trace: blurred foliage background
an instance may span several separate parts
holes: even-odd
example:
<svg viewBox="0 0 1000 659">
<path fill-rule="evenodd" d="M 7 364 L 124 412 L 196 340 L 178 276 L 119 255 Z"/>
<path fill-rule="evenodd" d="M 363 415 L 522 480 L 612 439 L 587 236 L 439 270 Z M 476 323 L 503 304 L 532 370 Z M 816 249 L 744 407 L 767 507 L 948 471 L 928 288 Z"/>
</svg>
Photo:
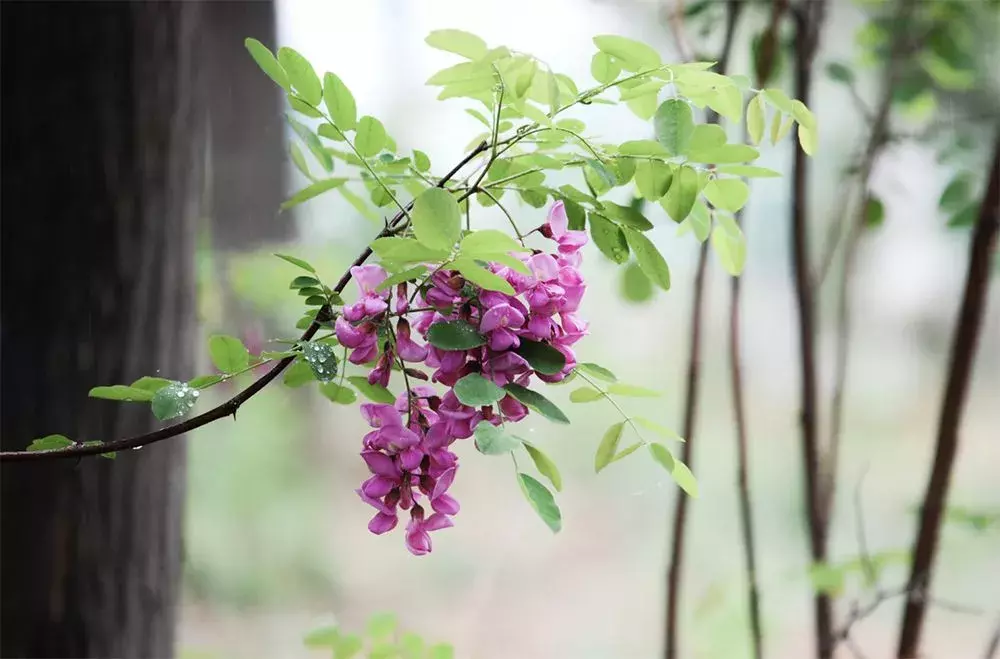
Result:
<svg viewBox="0 0 1000 659">
<path fill-rule="evenodd" d="M 670 501 L 679 491 L 657 467 L 643 460 L 623 460 L 596 478 L 591 456 L 614 411 L 601 403 L 572 408 L 573 426 L 557 427 L 531 416 L 523 432 L 555 458 L 564 472 L 564 531 L 553 537 L 525 504 L 507 467 L 464 446 L 463 476 L 454 488 L 464 507 L 455 527 L 435 537 L 435 553 L 418 559 L 407 554 L 399 537 L 374 537 L 365 528 L 369 511 L 353 492 L 366 471 L 357 455 L 364 426 L 356 411 L 305 392 L 272 386 L 241 409 L 235 422 L 219 421 L 191 435 L 185 562 L 185 600 L 179 647 L 187 658 L 314 657 L 300 642 L 304 632 L 329 617 L 359 629 L 373 612 L 391 611 L 430 640 L 450 640 L 461 657 L 637 659 L 656 656 L 661 641 Z M 854 303 L 855 332 L 831 554 L 835 563 L 856 560 L 858 511 L 862 511 L 872 552 L 908 553 L 929 463 L 950 335 L 967 258 L 967 211 L 981 196 L 988 145 L 983 119 L 1000 115 L 995 2 L 918 2 L 929 30 L 927 53 L 908 61 L 895 96 L 892 139 L 875 165 L 871 185 L 883 208 L 859 252 Z M 644 40 L 667 55 L 675 52 L 666 20 L 670 2 L 583 0 L 483 2 L 376 0 L 366 2 L 286 0 L 277 3 L 278 39 L 344 79 L 364 109 L 382 119 L 404 150 L 420 147 L 439 163 L 455 162 L 479 129 L 460 101 L 438 102 L 423 81 L 448 61 L 421 41 L 430 30 L 453 26 L 537 55 L 580 81 L 588 80 L 593 34 L 616 33 Z M 759 164 L 784 172 L 786 178 L 755 181 L 745 221 L 749 247 L 744 289 L 744 350 L 755 510 L 768 657 L 802 657 L 811 649 L 810 578 L 801 511 L 795 330 L 787 251 L 791 150 L 767 149 Z M 934 586 L 934 595 L 957 606 L 932 608 L 926 640 L 928 657 L 978 657 L 999 613 L 996 594 L 1000 564 L 1000 442 L 1000 290 L 994 286 L 975 373 Z M 735 485 L 735 452 L 725 349 L 728 277 L 715 262 L 710 266 L 702 396 L 695 465 L 702 496 L 692 506 L 684 626 L 689 657 L 749 657 Z M 286 288 L 293 269 L 270 254 L 286 251 L 307 258 L 329 279 L 337 277 L 373 235 L 376 227 L 333 193 L 283 214 L 273 205 L 247 209 L 251 225 L 280 225 L 281 240 L 248 238 L 233 250 L 225 232 L 206 235 L 200 251 L 200 308 L 205 335 L 223 330 L 256 345 L 293 336 L 300 303 Z M 673 269 L 673 290 L 648 300 L 591 246 L 584 257 L 589 290 L 581 313 L 592 323 L 580 355 L 613 368 L 625 380 L 664 391 L 662 399 L 628 401 L 629 410 L 679 428 L 696 244 L 656 208 L 652 236 Z M 865 112 L 879 92 L 878 56 L 893 28 L 889 2 L 830 2 L 812 104 L 821 124 L 821 143 L 812 171 L 814 252 L 822 254 L 828 230 L 851 211 L 844 201 L 866 132 Z M 873 656 L 888 656 L 895 641 L 900 600 L 888 602 L 856 628 L 855 638 Z M 690 32 L 699 53 L 718 50 L 723 2 L 688 2 Z M 754 40 L 767 24 L 770 3 L 751 3 L 739 32 L 730 72 L 752 74 Z M 645 126 L 626 112 L 593 106 L 586 117 L 591 131 L 615 139 L 643 139 Z M 832 386 L 833 297 L 824 290 L 819 298 L 823 414 Z M 863 584 L 848 571 L 838 610 L 845 611 Z M 899 559 L 886 563 L 884 582 L 903 584 L 907 566 Z M 544 211 L 520 206 L 524 224 L 541 224 Z M 303 177 L 287 163 L 286 193 L 302 186 Z M 773 84 L 789 88 L 790 64 L 784 60 Z M 564 404 L 568 389 L 553 389 L 552 398 Z M 268 131 L 291 132 L 275 121 Z"/>
</svg>

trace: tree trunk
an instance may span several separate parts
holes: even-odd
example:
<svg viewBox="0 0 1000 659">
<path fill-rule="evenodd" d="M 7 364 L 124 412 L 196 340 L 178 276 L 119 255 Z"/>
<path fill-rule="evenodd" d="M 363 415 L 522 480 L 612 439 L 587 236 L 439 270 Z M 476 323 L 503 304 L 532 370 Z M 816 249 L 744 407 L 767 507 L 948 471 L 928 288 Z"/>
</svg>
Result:
<svg viewBox="0 0 1000 659">
<path fill-rule="evenodd" d="M 2 346 L 2 448 L 22 449 L 34 438 L 57 432 L 81 441 L 115 438 L 152 429 L 155 423 L 147 406 L 87 400 L 89 386 L 129 382 L 145 374 L 182 379 L 193 372 L 194 306 L 193 247 L 203 179 L 204 109 L 196 80 L 200 5 L 196 3 L 23 3 L 2 4 Z M 181 438 L 118 457 L 3 465 L 2 470 L 0 653 L 6 657 L 171 657 L 180 579 L 185 447 Z"/>
</svg>

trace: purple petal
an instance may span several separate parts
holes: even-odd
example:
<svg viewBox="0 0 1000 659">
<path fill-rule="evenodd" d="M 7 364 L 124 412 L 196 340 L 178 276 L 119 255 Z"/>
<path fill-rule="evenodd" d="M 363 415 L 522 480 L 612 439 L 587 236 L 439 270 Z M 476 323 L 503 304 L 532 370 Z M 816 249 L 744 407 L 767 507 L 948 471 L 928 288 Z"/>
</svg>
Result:
<svg viewBox="0 0 1000 659">
<path fill-rule="evenodd" d="M 405 544 L 408 550 L 413 554 L 417 556 L 421 556 L 431 552 L 432 549 L 430 536 L 423 528 L 423 524 L 411 524 L 406 533 Z"/>
<path fill-rule="evenodd" d="M 452 520 L 446 515 L 438 513 L 434 513 L 424 521 L 423 526 L 427 531 L 433 531 L 451 527 L 453 526 Z"/>
<path fill-rule="evenodd" d="M 382 283 L 387 277 L 387 273 L 381 266 L 370 264 L 369 265 L 355 266 L 350 269 L 351 275 L 357 283 L 362 295 L 374 292 L 376 287 Z M 388 296 L 388 291 L 385 295 Z"/>
<path fill-rule="evenodd" d="M 555 259 L 551 255 L 542 253 L 532 256 L 530 260 L 529 265 L 535 277 L 541 282 L 550 281 L 556 279 L 558 275 L 559 267 Z"/>
<path fill-rule="evenodd" d="M 406 471 L 412 471 L 418 468 L 423 458 L 424 454 L 420 449 L 415 446 L 412 446 L 399 453 L 400 464 Z"/>
<path fill-rule="evenodd" d="M 434 511 L 446 515 L 456 515 L 460 510 L 460 504 L 455 498 L 447 494 L 443 494 L 431 500 L 431 506 Z"/>
<path fill-rule="evenodd" d="M 365 451 L 361 455 L 372 473 L 381 476 L 399 481 L 401 474 L 399 469 L 391 457 L 378 451 Z"/>
<path fill-rule="evenodd" d="M 394 405 L 377 403 L 365 403 L 360 406 L 363 418 L 373 427 L 377 428 L 386 427 L 402 427 L 402 418 L 399 410 L 395 409 Z"/>
<path fill-rule="evenodd" d="M 566 234 L 568 227 L 568 217 L 565 210 L 564 202 L 560 200 L 553 204 L 548 214 L 547 221 L 552 231 L 552 235 L 557 239 Z"/>
<path fill-rule="evenodd" d="M 457 469 L 455 468 L 451 468 L 438 477 L 437 481 L 431 495 L 432 500 L 444 494 L 451 486 L 454 480 Z"/>
<path fill-rule="evenodd" d="M 335 324 L 336 334 L 339 342 L 346 347 L 351 348 L 356 348 L 362 345 L 366 340 L 370 340 L 371 334 L 369 330 L 371 326 L 366 324 L 356 327 L 343 317 L 338 317 Z"/>
<path fill-rule="evenodd" d="M 394 514 L 387 514 L 379 511 L 369 522 L 368 527 L 370 532 L 377 535 L 381 535 L 394 529 L 398 522 L 398 517 Z"/>
<path fill-rule="evenodd" d="M 389 493 L 394 487 L 398 485 L 398 479 L 387 478 L 376 474 L 364 482 L 361 488 L 365 495 L 371 498 L 377 498 L 382 497 Z"/>
</svg>

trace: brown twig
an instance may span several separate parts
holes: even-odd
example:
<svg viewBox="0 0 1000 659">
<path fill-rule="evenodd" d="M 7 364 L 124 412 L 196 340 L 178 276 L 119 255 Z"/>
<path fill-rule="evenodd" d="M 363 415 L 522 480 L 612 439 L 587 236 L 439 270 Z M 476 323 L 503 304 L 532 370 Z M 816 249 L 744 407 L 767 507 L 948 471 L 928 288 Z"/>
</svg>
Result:
<svg viewBox="0 0 1000 659">
<path fill-rule="evenodd" d="M 938 427 L 935 455 L 921 510 L 920 523 L 912 554 L 913 558 L 908 587 L 912 590 L 930 582 L 953 465 L 958 447 L 958 436 L 981 328 L 990 277 L 990 260 L 996 245 L 1000 215 L 1000 133 L 998 131 L 986 190 L 971 238 L 969 263 L 962 303 L 953 338 L 949 368 Z M 924 602 L 909 597 L 905 606 L 897 655 L 899 659 L 911 659 L 917 655 L 926 608 Z"/>
<path fill-rule="evenodd" d="M 984 655 L 983 654 L 984 659 L 995 659 L 1000 649 L 1000 623 L 999 621 L 991 637 L 988 642 Z"/>
<path fill-rule="evenodd" d="M 269 370 L 245 389 L 223 403 L 201 414 L 152 432 L 112 441 L 87 445 L 80 444 L 58 449 L 39 451 L 14 451 L 0 452 L 0 461 L 32 461 L 83 457 L 138 448 L 181 435 L 228 416 L 235 416 L 240 406 L 261 391 L 294 361 L 296 357 L 286 357 L 278 362 Z M 473 159 L 487 150 L 488 145 L 484 140 L 468 154 L 437 183 L 437 187 L 442 187 Z M 404 210 L 399 211 L 376 238 L 390 236 L 405 218 Z M 342 292 L 353 276 L 349 267 L 334 287 L 337 293 Z M 300 337 L 301 342 L 311 339 L 320 328 L 320 321 L 314 321 Z M 361 265 L 372 255 L 372 249 L 368 246 L 353 263 L 352 267 Z M 330 307 L 323 307 L 318 317 L 331 312 Z M 465 192 L 462 197 L 468 196 L 472 192 Z"/>
<path fill-rule="evenodd" d="M 813 563 L 826 563 L 828 523 L 823 514 L 822 496 L 823 478 L 817 428 L 817 370 L 814 290 L 809 259 L 809 235 L 808 158 L 801 149 L 795 149 L 792 186 L 792 265 L 798 320 L 800 360 L 801 415 L 800 419 L 805 485 L 805 512 L 809 535 L 810 555 Z M 813 70 L 820 30 L 825 16 L 826 0 L 802 0 L 793 12 L 795 19 L 795 96 L 808 106 L 812 86 Z M 833 630 L 832 609 L 829 594 L 817 592 L 814 598 L 814 621 L 816 637 L 816 654 L 819 659 L 829 659 L 831 655 L 831 638 Z"/>
<path fill-rule="evenodd" d="M 694 282 L 690 331 L 690 347 L 684 405 L 683 432 L 686 440 L 682 449 L 682 459 L 693 471 L 693 448 L 699 395 L 702 325 L 705 289 L 705 278 L 709 246 L 706 240 L 700 247 Z M 668 659 L 677 657 L 678 621 L 680 602 L 680 584 L 683 571 L 683 551 L 686 528 L 688 497 L 680 493 L 675 501 L 672 527 L 670 561 L 667 573 L 667 591 L 664 656 Z M 727 17 L 723 48 L 719 58 L 718 71 L 724 75 L 734 38 L 737 20 L 743 4 L 737 0 L 731 0 L 727 5 Z M 686 37 L 684 33 L 682 3 L 678 2 L 669 22 L 679 48 L 687 61 L 691 61 L 693 54 L 686 44 Z M 718 115 L 712 114 L 708 120 L 718 122 Z"/>
<path fill-rule="evenodd" d="M 729 334 L 730 376 L 737 448 L 737 482 L 743 552 L 747 573 L 747 597 L 753 658 L 759 659 L 763 658 L 763 631 L 760 607 L 760 597 L 757 573 L 751 491 L 749 476 L 749 444 L 744 395 L 741 348 L 741 317 L 742 277 L 730 277 Z M 772 77 L 781 23 L 788 6 L 788 0 L 775 0 L 772 5 L 772 14 L 768 29 L 763 34 L 756 64 L 757 87 L 765 88 Z M 735 214 L 736 225 L 742 226 L 743 210 Z M 744 123 L 744 143 L 749 137 L 747 127 Z"/>
</svg>

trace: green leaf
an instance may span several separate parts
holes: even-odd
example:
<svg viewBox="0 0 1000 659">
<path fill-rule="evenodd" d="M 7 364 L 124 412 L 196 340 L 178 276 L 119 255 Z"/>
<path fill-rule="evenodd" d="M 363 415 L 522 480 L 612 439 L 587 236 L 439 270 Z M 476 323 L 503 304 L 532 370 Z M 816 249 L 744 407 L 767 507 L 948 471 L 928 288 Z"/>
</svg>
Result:
<svg viewBox="0 0 1000 659">
<path fill-rule="evenodd" d="M 521 441 L 514 437 L 505 433 L 502 429 L 484 420 L 479 422 L 474 431 L 475 445 L 478 451 L 486 455 L 499 455 L 513 451 L 521 445 Z"/>
<path fill-rule="evenodd" d="M 458 203 L 450 193 L 440 188 L 434 187 L 426 190 L 414 200 L 411 215 L 414 231 L 418 240 L 425 245 L 434 249 L 451 250 L 459 238 L 461 231 L 461 211 Z"/>
<path fill-rule="evenodd" d="M 650 453 L 654 460 L 662 466 L 667 472 L 672 474 L 674 468 L 677 461 L 666 447 L 658 443 L 650 443 L 648 446 Z"/>
<path fill-rule="evenodd" d="M 746 255 L 746 248 L 745 239 L 741 230 L 732 218 L 723 214 L 717 217 L 719 221 L 712 233 L 712 247 L 724 268 L 731 276 L 737 276 L 741 273 L 745 263 Z"/>
<path fill-rule="evenodd" d="M 445 260 L 449 254 L 446 249 L 434 249 L 423 244 L 414 239 L 397 237 L 393 236 L 374 240 L 371 244 L 372 249 L 382 260 L 396 263 L 419 262 L 436 262 Z"/>
<path fill-rule="evenodd" d="M 442 644 L 437 644 L 429 648 L 428 652 L 427 659 L 454 659 L 454 650 L 452 646 L 448 644 L 440 643 Z"/>
<path fill-rule="evenodd" d="M 569 420 L 565 415 L 557 406 L 542 395 L 534 391 L 515 383 L 510 383 L 504 387 L 510 395 L 548 419 L 559 423 L 568 424 Z"/>
<path fill-rule="evenodd" d="M 310 341 L 302 344 L 301 350 L 303 360 L 308 364 L 317 380 L 324 383 L 332 380 L 337 376 L 339 369 L 339 363 L 335 353 L 334 346 L 328 343 L 319 341 Z"/>
<path fill-rule="evenodd" d="M 618 153 L 622 155 L 660 157 L 670 157 L 670 154 L 660 143 L 653 140 L 632 140 L 622 143 L 619 147 Z"/>
<path fill-rule="evenodd" d="M 653 243 L 645 235 L 625 227 L 624 232 L 628 244 L 635 256 L 641 270 L 649 279 L 665 291 L 670 289 L 670 274 L 668 265 Z"/>
<path fill-rule="evenodd" d="M 693 231 L 698 241 L 702 243 L 709 238 L 712 224 L 711 215 L 706 204 L 700 199 L 695 202 L 690 214 L 678 228 L 678 236 L 682 235 L 689 230 Z"/>
<path fill-rule="evenodd" d="M 310 287 L 316 287 L 321 285 L 320 281 L 314 277 L 304 276 L 296 276 L 289 285 L 290 290 L 299 289 Z"/>
<path fill-rule="evenodd" d="M 685 492 L 690 496 L 694 498 L 698 498 L 698 487 L 697 482 L 693 474 L 688 467 L 681 460 L 675 460 L 674 468 L 671 474 L 674 480 L 681 488 Z"/>
<path fill-rule="evenodd" d="M 787 114 L 792 114 L 794 110 L 794 106 L 791 99 L 781 90 L 776 88 L 771 88 L 763 90 L 762 94 L 765 100 L 782 113 Z"/>
<path fill-rule="evenodd" d="M 561 513 L 550 491 L 538 481 L 527 474 L 519 473 L 518 480 L 522 492 L 532 507 L 550 529 L 554 532 L 558 532 L 561 528 Z"/>
<path fill-rule="evenodd" d="M 479 60 L 487 55 L 487 46 L 484 40 L 477 36 L 465 31 L 454 29 L 433 30 L 425 39 L 426 43 L 433 48 L 457 54 L 471 60 Z"/>
<path fill-rule="evenodd" d="M 321 393 L 332 402 L 345 405 L 354 403 L 356 400 L 356 395 L 354 391 L 346 386 L 342 386 L 334 382 L 329 382 L 322 384 L 319 388 Z"/>
<path fill-rule="evenodd" d="M 799 124 L 813 130 L 817 129 L 817 125 L 815 117 L 811 110 L 799 100 L 792 100 L 792 115 Z"/>
<path fill-rule="evenodd" d="M 571 392 L 569 398 L 572 403 L 584 403 L 597 401 L 603 398 L 603 393 L 591 387 L 581 387 Z"/>
<path fill-rule="evenodd" d="M 368 637 L 373 640 L 381 640 L 391 636 L 398 627 L 398 621 L 396 615 L 391 613 L 378 613 L 369 618 L 366 628 Z"/>
<path fill-rule="evenodd" d="M 669 189 L 661 204 L 668 214 L 675 222 L 680 223 L 688 216 L 697 198 L 699 189 L 699 175 L 697 171 L 688 165 L 683 165 L 677 169 Z"/>
<path fill-rule="evenodd" d="M 248 350 L 238 338 L 226 335 L 212 335 L 209 340 L 209 355 L 213 364 L 221 371 L 225 373 L 233 373 L 243 370 L 249 366 L 250 355 Z"/>
<path fill-rule="evenodd" d="M 154 392 L 145 389 L 126 386 L 124 385 L 114 385 L 110 386 L 100 386 L 90 389 L 88 397 L 126 402 L 148 402 L 152 400 Z"/>
<path fill-rule="evenodd" d="M 845 578 L 845 571 L 841 567 L 828 564 L 818 563 L 810 567 L 809 576 L 813 587 L 816 591 L 836 596 L 843 591 Z"/>
<path fill-rule="evenodd" d="M 375 288 L 377 291 L 386 290 L 400 283 L 412 281 L 418 279 L 426 273 L 428 269 L 425 265 L 419 265 L 390 276 Z"/>
<path fill-rule="evenodd" d="M 289 93 L 287 97 L 290 105 L 292 109 L 299 113 L 311 118 L 322 118 L 322 113 L 318 110 L 299 97 Z"/>
<path fill-rule="evenodd" d="M 291 91 L 291 84 L 285 71 L 269 49 L 256 39 L 249 38 L 245 39 L 245 46 L 262 71 L 278 85 L 287 91 Z"/>
<path fill-rule="evenodd" d="M 158 390 L 153 396 L 151 402 L 151 408 L 155 417 L 160 420 L 167 420 L 185 415 L 194 407 L 199 395 L 199 391 L 185 383 L 179 382 L 172 382 L 171 384 Z"/>
<path fill-rule="evenodd" d="M 297 144 L 293 143 L 289 146 L 290 152 L 290 156 L 297 169 L 305 176 L 311 180 L 315 180 L 309 169 L 304 156 L 301 150 Z"/>
<path fill-rule="evenodd" d="M 789 132 L 794 122 L 794 118 L 790 116 L 784 116 L 779 113 L 776 113 L 772 122 L 771 131 L 771 138 L 772 144 L 776 144 L 782 140 Z"/>
<path fill-rule="evenodd" d="M 148 376 L 144 376 L 131 384 L 130 387 L 139 389 L 143 389 L 154 393 L 160 389 L 172 383 L 174 381 L 168 379 Z"/>
<path fill-rule="evenodd" d="M 615 80 L 621 72 L 621 66 L 608 54 L 604 52 L 599 52 L 593 55 L 591 63 L 591 73 L 595 80 L 603 84 L 609 83 Z"/>
<path fill-rule="evenodd" d="M 810 156 L 814 155 L 817 149 L 818 137 L 815 129 L 809 128 L 804 125 L 800 124 L 798 128 L 798 138 L 800 146 L 805 153 Z"/>
<path fill-rule="evenodd" d="M 462 320 L 453 320 L 434 323 L 428 328 L 427 339 L 430 344 L 442 350 L 466 350 L 486 344 L 486 338 L 468 323 Z"/>
<path fill-rule="evenodd" d="M 653 228 L 653 224 L 638 210 L 631 206 L 623 206 L 610 201 L 604 203 L 604 210 L 597 213 L 626 227 L 640 231 L 647 231 Z"/>
<path fill-rule="evenodd" d="M 686 441 L 674 431 L 669 428 L 644 417 L 632 417 L 633 422 L 667 438 L 682 442 Z"/>
<path fill-rule="evenodd" d="M 590 232 L 595 244 L 604 256 L 616 263 L 621 264 L 627 262 L 629 255 L 629 248 L 622 228 L 596 213 L 589 213 Z"/>
<path fill-rule="evenodd" d="M 357 124 L 357 109 L 356 102 L 351 92 L 338 76 L 329 72 L 324 75 L 323 96 L 325 104 L 334 124 L 342 131 L 353 129 Z"/>
<path fill-rule="evenodd" d="M 214 374 L 212 375 L 198 376 L 188 381 L 188 385 L 197 389 L 203 389 L 218 383 L 224 379 L 222 375 Z"/>
<path fill-rule="evenodd" d="M 717 208 L 735 213 L 742 209 L 749 197 L 749 188 L 746 183 L 739 179 L 733 178 L 714 178 L 705 187 L 702 194 Z"/>
<path fill-rule="evenodd" d="M 662 63 L 660 56 L 655 49 L 641 42 L 615 35 L 600 35 L 593 38 L 594 45 L 601 51 L 610 55 L 620 62 L 623 68 L 633 71 L 645 68 L 659 67 Z"/>
<path fill-rule="evenodd" d="M 376 155 L 382 150 L 386 143 L 386 132 L 382 124 L 378 119 L 367 115 L 360 118 L 357 123 L 355 142 L 355 147 L 362 157 L 371 157 Z"/>
<path fill-rule="evenodd" d="M 835 81 L 850 85 L 854 83 L 855 76 L 853 71 L 848 67 L 841 63 L 835 62 L 829 62 L 826 67 L 826 72 L 829 77 Z"/>
<path fill-rule="evenodd" d="M 475 261 L 465 258 L 459 258 L 454 261 L 452 265 L 457 271 L 461 273 L 466 280 L 486 290 L 498 291 L 510 295 L 516 295 L 515 291 L 511 284 L 503 278 L 479 266 Z"/>
<path fill-rule="evenodd" d="M 334 649 L 333 659 L 352 659 L 356 654 L 362 650 L 364 643 L 360 636 L 353 634 L 346 634 L 337 643 Z"/>
<path fill-rule="evenodd" d="M 427 172 L 431 167 L 431 162 L 427 154 L 419 150 L 414 150 L 413 153 L 415 168 L 420 172 Z"/>
<path fill-rule="evenodd" d="M 612 462 L 617 451 L 620 440 L 624 430 L 625 422 L 623 421 L 614 424 L 607 429 L 597 449 L 595 456 L 595 473 L 599 473 Z"/>
<path fill-rule="evenodd" d="M 566 357 L 558 350 L 547 343 L 521 338 L 519 347 L 514 351 L 525 359 L 536 372 L 546 375 L 556 375 L 564 369 L 566 364 Z"/>
<path fill-rule="evenodd" d="M 297 359 L 285 372 L 283 383 L 290 388 L 296 388 L 315 380 L 315 376 L 311 367 L 304 361 Z"/>
<path fill-rule="evenodd" d="M 609 383 L 617 382 L 617 377 L 609 370 L 595 363 L 583 362 L 585 363 L 578 363 L 575 369 L 587 375 Z"/>
<path fill-rule="evenodd" d="M 396 396 L 386 388 L 379 384 L 370 384 L 365 376 L 348 376 L 346 379 L 367 399 L 377 403 L 392 404 L 396 401 Z"/>
<path fill-rule="evenodd" d="M 278 52 L 278 61 L 286 73 L 289 81 L 293 87 L 304 100 L 313 106 L 319 105 L 323 97 L 323 92 L 321 84 L 311 64 L 299 52 L 287 47 L 281 47 Z"/>
<path fill-rule="evenodd" d="M 609 188 L 613 187 L 617 184 L 617 180 L 615 176 L 603 162 L 589 157 L 586 161 L 588 167 L 587 172 L 592 172 L 597 175 L 597 178 Z"/>
<path fill-rule="evenodd" d="M 654 118 L 654 128 L 657 141 L 664 146 L 672 156 L 680 155 L 686 152 L 694 131 L 694 122 L 691 107 L 687 102 L 677 99 L 670 99 L 659 105 Z"/>
<path fill-rule="evenodd" d="M 288 200 L 281 204 L 281 210 L 286 210 L 311 199 L 323 193 L 341 186 L 348 180 L 345 178 L 331 178 L 318 181 L 300 190 L 292 195 Z"/>
<path fill-rule="evenodd" d="M 865 225 L 869 228 L 876 228 L 882 225 L 884 218 L 884 206 L 880 199 L 870 195 L 866 201 L 865 208 Z"/>
<path fill-rule="evenodd" d="M 760 144 L 763 137 L 765 126 L 765 111 L 763 97 L 758 93 L 748 104 L 747 109 L 746 123 L 749 136 L 754 144 Z"/>
<path fill-rule="evenodd" d="M 729 85 L 717 87 L 714 91 L 705 98 L 708 106 L 720 115 L 734 122 L 738 122 L 741 118 L 743 105 L 742 94 L 737 87 Z"/>
<path fill-rule="evenodd" d="M 609 385 L 607 389 L 609 393 L 621 396 L 630 397 L 660 397 L 661 393 L 647 388 L 621 383 L 615 383 Z"/>
<path fill-rule="evenodd" d="M 725 145 L 727 137 L 725 132 L 720 126 L 713 124 L 698 124 L 695 127 L 686 152 L 697 152 L 715 148 Z"/>
<path fill-rule="evenodd" d="M 669 189 L 673 176 L 673 170 L 670 165 L 657 161 L 641 161 L 636 164 L 635 181 L 638 192 L 645 199 L 649 201 L 656 201 L 663 197 Z"/>
<path fill-rule="evenodd" d="M 492 381 L 477 373 L 470 373 L 457 381 L 453 388 L 455 395 L 462 404 L 474 407 L 479 407 L 492 405 L 506 396 L 506 392 Z"/>
<path fill-rule="evenodd" d="M 488 261 L 490 256 L 496 254 L 506 254 L 510 252 L 529 252 L 531 251 L 504 232 L 491 229 L 483 229 L 468 234 L 461 240 L 459 254 L 471 258 L 481 258 Z"/>
<path fill-rule="evenodd" d="M 317 273 L 314 267 L 306 261 L 296 257 L 278 253 L 273 255 L 287 262 L 311 273 Z"/>
<path fill-rule="evenodd" d="M 955 176 L 949 183 L 939 198 L 939 209 L 945 212 L 954 212 L 960 210 L 967 204 L 972 192 L 972 182 L 971 178 L 968 174 L 963 172 Z"/>
<path fill-rule="evenodd" d="M 551 459 L 535 446 L 527 442 L 523 442 L 524 446 L 539 472 L 549 480 L 557 491 L 561 491 L 562 483 L 561 475 L 556 465 Z"/>
<path fill-rule="evenodd" d="M 741 144 L 725 144 L 720 146 L 702 150 L 690 150 L 688 154 L 689 160 L 697 162 L 714 164 L 718 165 L 742 163 L 754 160 L 760 156 L 759 151 L 747 145 Z"/>
<path fill-rule="evenodd" d="M 642 303 L 651 299 L 654 294 L 652 283 L 649 279 L 642 271 L 637 263 L 634 261 L 628 264 L 622 271 L 622 293 L 625 299 L 631 302 Z"/>
<path fill-rule="evenodd" d="M 979 208 L 979 204 L 974 201 L 952 215 L 949 219 L 947 225 L 950 228 L 958 228 L 971 226 L 975 223 L 978 216 Z"/>
<path fill-rule="evenodd" d="M 774 178 L 782 176 L 779 172 L 768 168 L 749 165 L 737 165 L 724 165 L 717 167 L 717 172 L 721 174 L 728 174 L 750 178 Z"/>
<path fill-rule="evenodd" d="M 62 449 L 74 445 L 73 441 L 62 435 L 57 434 L 53 434 L 41 438 L 35 439 L 30 443 L 26 450 L 30 452 L 52 450 Z"/>
<path fill-rule="evenodd" d="M 335 648 L 341 637 L 337 625 L 327 625 L 310 631 L 303 639 L 304 646 L 311 648 Z"/>
</svg>

